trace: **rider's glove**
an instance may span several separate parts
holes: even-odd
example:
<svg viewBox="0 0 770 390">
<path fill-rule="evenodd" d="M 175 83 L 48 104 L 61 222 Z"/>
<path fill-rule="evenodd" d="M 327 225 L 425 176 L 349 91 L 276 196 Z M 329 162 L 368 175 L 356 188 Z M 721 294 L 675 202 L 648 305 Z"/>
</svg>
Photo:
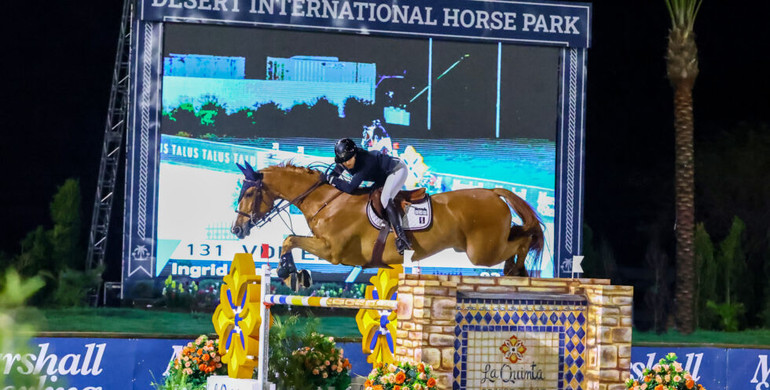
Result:
<svg viewBox="0 0 770 390">
<path fill-rule="evenodd" d="M 329 175 L 328 177 L 325 172 L 324 174 L 322 171 L 320 178 L 321 182 L 323 183 L 327 183 L 332 184 L 333 176 Z"/>
</svg>

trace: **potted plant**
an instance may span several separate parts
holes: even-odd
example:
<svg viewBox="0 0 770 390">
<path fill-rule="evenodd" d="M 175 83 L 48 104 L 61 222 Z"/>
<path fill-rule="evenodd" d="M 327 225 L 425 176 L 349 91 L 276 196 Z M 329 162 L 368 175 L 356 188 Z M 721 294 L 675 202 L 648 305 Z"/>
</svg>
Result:
<svg viewBox="0 0 770 390">
<path fill-rule="evenodd" d="M 364 385 L 365 390 L 427 390 L 436 388 L 436 377 L 434 376 L 432 367 L 421 362 L 417 363 L 410 361 L 402 361 L 394 364 L 382 363 L 375 363 L 373 369 Z"/>
<path fill-rule="evenodd" d="M 625 383 L 627 389 L 636 390 L 706 390 L 703 386 L 695 382 L 690 373 L 685 370 L 680 363 L 676 361 L 677 357 L 674 353 L 669 353 L 651 368 L 645 368 L 641 378 L 629 378 Z"/>
<path fill-rule="evenodd" d="M 169 363 L 168 375 L 164 379 L 163 384 L 153 383 L 153 386 L 158 390 L 176 390 L 180 389 L 195 390 L 205 390 L 207 378 L 212 375 L 226 375 L 227 371 L 226 367 L 221 361 L 221 357 L 218 353 L 218 340 L 211 340 L 206 335 L 201 335 L 194 341 L 187 344 L 182 350 L 178 357 Z"/>
</svg>

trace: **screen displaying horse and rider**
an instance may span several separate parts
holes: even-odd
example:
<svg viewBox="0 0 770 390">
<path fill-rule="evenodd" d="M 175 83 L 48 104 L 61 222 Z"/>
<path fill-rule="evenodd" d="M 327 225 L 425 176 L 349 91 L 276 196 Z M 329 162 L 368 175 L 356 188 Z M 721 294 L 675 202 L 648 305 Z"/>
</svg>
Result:
<svg viewBox="0 0 770 390">
<path fill-rule="evenodd" d="M 553 244 L 560 52 L 557 48 L 416 38 L 406 39 L 360 35 L 180 24 L 166 24 L 163 35 L 162 118 L 160 122 L 156 275 L 184 275 L 194 278 L 221 275 L 236 252 L 251 252 L 258 261 L 323 272 L 314 274 L 314 279 L 343 280 L 359 266 L 366 268 L 400 261 L 402 250 L 412 250 L 424 273 L 554 275 Z M 357 175 L 368 155 L 379 156 L 378 174 Z M 335 142 L 344 138 L 356 154 L 348 170 L 342 167 L 354 155 L 335 151 Z M 367 207 L 370 188 L 383 188 L 383 198 Z M 351 180 L 361 190 L 349 191 Z M 422 190 L 396 195 L 398 190 Z M 391 224 L 397 232 L 388 234 Z"/>
</svg>

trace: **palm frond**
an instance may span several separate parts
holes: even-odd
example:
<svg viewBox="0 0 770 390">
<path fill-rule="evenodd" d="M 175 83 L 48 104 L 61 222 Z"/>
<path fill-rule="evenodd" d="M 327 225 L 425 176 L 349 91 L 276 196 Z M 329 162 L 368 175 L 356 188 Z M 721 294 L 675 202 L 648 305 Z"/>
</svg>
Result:
<svg viewBox="0 0 770 390">
<path fill-rule="evenodd" d="M 691 31 L 693 28 L 695 20 L 702 4 L 702 0 L 665 0 L 666 5 L 672 22 L 672 27 L 675 28 L 685 29 Z"/>
</svg>

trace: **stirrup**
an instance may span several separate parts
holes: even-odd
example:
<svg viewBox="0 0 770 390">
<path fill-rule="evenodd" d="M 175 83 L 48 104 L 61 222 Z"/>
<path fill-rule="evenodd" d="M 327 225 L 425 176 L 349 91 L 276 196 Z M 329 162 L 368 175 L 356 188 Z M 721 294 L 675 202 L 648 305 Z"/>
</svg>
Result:
<svg viewBox="0 0 770 390">
<path fill-rule="evenodd" d="M 397 236 L 395 242 L 397 250 L 401 256 L 404 252 L 406 250 L 411 250 L 412 248 L 411 244 L 410 243 L 407 239 L 403 238 Z"/>
</svg>

